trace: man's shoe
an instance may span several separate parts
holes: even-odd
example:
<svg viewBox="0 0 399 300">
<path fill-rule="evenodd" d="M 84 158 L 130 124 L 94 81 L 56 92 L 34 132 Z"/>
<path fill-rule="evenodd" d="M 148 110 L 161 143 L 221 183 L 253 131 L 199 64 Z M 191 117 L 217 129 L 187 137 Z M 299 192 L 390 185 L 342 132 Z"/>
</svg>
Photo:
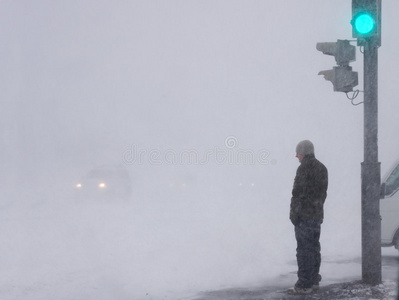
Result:
<svg viewBox="0 0 399 300">
<path fill-rule="evenodd" d="M 294 288 L 287 290 L 288 294 L 295 295 L 304 295 L 309 294 L 313 292 L 313 287 L 309 288 L 304 288 L 294 287 Z"/>
<path fill-rule="evenodd" d="M 317 277 L 317 278 L 314 282 L 313 287 L 312 285 L 313 290 L 318 290 L 320 288 L 319 285 L 319 284 L 322 279 L 322 277 L 319 273 Z"/>
</svg>

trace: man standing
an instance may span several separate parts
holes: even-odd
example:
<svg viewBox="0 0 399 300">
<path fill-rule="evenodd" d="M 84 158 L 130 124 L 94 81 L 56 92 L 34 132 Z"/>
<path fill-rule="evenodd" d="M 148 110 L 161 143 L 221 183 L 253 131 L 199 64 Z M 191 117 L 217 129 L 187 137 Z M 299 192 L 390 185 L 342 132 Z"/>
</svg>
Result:
<svg viewBox="0 0 399 300">
<path fill-rule="evenodd" d="M 300 165 L 297 170 L 293 188 L 290 209 L 290 219 L 295 227 L 295 235 L 297 242 L 297 248 L 298 280 L 293 289 L 288 292 L 295 294 L 307 294 L 318 288 L 321 277 L 319 273 L 321 260 L 320 247 L 320 230 L 324 215 L 323 206 L 327 195 L 328 179 L 328 172 L 325 166 L 315 158 L 313 144 L 308 140 L 304 140 L 299 143 L 296 148 L 296 157 L 299 159 Z"/>
</svg>

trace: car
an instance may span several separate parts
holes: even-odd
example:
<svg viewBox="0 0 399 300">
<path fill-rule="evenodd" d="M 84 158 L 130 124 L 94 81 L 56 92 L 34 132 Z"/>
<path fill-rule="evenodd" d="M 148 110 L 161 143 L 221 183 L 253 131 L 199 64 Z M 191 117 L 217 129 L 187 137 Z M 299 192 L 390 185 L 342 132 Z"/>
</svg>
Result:
<svg viewBox="0 0 399 300">
<path fill-rule="evenodd" d="M 380 209 L 381 221 L 381 240 L 382 246 L 388 247 L 393 246 L 399 250 L 399 159 L 389 171 L 384 178 L 382 182 L 381 189 Z"/>
<path fill-rule="evenodd" d="M 78 197 L 101 197 L 110 198 L 114 197 L 125 198 L 130 197 L 132 192 L 131 179 L 128 171 L 122 166 L 102 166 L 91 169 L 76 185 L 75 187 Z"/>
</svg>

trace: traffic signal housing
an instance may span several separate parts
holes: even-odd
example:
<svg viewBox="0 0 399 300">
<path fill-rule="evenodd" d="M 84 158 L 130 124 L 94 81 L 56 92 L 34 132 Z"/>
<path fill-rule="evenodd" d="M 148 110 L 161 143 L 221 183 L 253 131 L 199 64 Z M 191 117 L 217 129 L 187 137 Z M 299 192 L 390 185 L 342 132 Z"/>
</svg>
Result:
<svg viewBox="0 0 399 300">
<path fill-rule="evenodd" d="M 348 66 L 347 67 L 343 66 L 334 67 L 332 70 L 319 71 L 318 75 L 324 75 L 325 79 L 333 83 L 333 87 L 335 92 L 343 92 L 347 93 L 353 91 L 353 87 L 358 86 L 358 73 L 352 71 L 352 67 Z"/>
<path fill-rule="evenodd" d="M 381 0 L 352 0 L 352 18 L 351 22 L 352 26 L 352 37 L 357 38 L 358 46 L 364 46 L 366 42 L 371 43 L 376 46 L 381 46 Z"/>
<path fill-rule="evenodd" d="M 316 49 L 320 51 L 324 54 L 334 56 L 338 66 L 334 66 L 332 70 L 319 71 L 318 75 L 324 75 L 325 80 L 331 81 L 333 85 L 334 91 L 347 93 L 353 91 L 353 88 L 358 85 L 358 73 L 351 70 L 353 69 L 348 64 L 356 60 L 356 47 L 351 45 L 348 40 L 337 40 L 337 42 L 332 42 L 316 43 Z"/>
</svg>

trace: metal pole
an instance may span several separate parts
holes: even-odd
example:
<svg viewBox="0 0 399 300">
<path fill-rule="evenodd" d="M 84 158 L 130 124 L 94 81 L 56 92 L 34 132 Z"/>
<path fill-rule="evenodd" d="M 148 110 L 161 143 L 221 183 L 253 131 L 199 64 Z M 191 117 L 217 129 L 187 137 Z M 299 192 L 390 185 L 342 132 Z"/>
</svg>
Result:
<svg viewBox="0 0 399 300">
<path fill-rule="evenodd" d="M 378 161 L 378 47 L 372 40 L 366 42 L 364 46 L 364 162 L 361 164 L 362 186 L 362 278 L 364 283 L 375 285 L 380 284 L 382 280 L 381 271 L 381 225 L 379 205 L 380 195 L 380 186 L 381 182 L 380 175 L 380 164 Z"/>
</svg>

